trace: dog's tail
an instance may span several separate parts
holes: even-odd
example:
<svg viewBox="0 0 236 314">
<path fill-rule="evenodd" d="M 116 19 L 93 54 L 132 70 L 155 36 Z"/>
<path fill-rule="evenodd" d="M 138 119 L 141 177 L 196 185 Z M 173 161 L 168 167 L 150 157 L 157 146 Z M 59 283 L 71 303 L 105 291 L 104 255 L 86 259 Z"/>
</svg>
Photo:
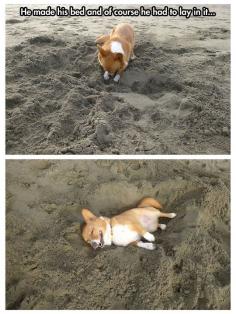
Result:
<svg viewBox="0 0 236 314">
<path fill-rule="evenodd" d="M 153 207 L 158 209 L 162 209 L 162 205 L 156 200 L 153 198 L 148 197 L 143 199 L 142 199 L 138 205 L 137 207 L 142 207 L 140 208 L 147 207 Z"/>
</svg>

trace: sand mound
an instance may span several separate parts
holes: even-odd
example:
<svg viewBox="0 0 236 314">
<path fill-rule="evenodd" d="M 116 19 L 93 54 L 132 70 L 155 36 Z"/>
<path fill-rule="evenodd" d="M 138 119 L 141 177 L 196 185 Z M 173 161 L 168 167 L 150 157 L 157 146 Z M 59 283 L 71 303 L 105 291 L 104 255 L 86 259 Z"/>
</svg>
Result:
<svg viewBox="0 0 236 314">
<path fill-rule="evenodd" d="M 7 250 L 6 301 L 7 309 L 230 309 L 230 252 L 229 161 L 92 161 L 38 161 L 7 161 L 7 204 L 6 227 Z M 80 229 L 82 222 L 79 210 L 84 207 L 90 207 L 96 214 L 111 216 L 135 205 L 145 195 L 159 198 L 164 205 L 165 210 L 178 213 L 174 220 L 161 220 L 167 224 L 167 230 L 156 232 L 157 251 L 149 251 L 134 247 L 111 247 L 95 251 L 90 248 L 82 241 Z"/>
<path fill-rule="evenodd" d="M 46 30 L 44 24 L 37 21 L 24 20 L 19 24 L 9 23 L 16 13 L 8 15 L 7 34 L 9 41 L 18 28 L 23 39 L 10 45 L 6 51 L 6 78 L 7 140 L 6 145 L 8 153 L 58 154 L 145 153 L 156 154 L 197 153 L 226 154 L 230 149 L 230 57 L 229 10 L 227 6 L 218 11 L 217 27 L 213 27 L 211 18 L 206 18 L 202 24 L 196 19 L 190 19 L 186 28 L 186 20 L 162 19 L 157 21 L 153 18 L 126 20 L 134 25 L 137 39 L 135 50 L 137 57 L 129 66 L 120 83 L 116 84 L 111 80 L 107 83 L 103 81 L 102 74 L 96 55 L 95 39 L 98 34 L 109 30 L 104 19 L 98 21 L 96 26 L 90 19 L 62 19 L 56 22 L 49 18 L 45 20 Z M 32 33 L 25 32 L 25 25 L 30 23 Z M 37 31 L 40 35 L 32 36 Z"/>
</svg>

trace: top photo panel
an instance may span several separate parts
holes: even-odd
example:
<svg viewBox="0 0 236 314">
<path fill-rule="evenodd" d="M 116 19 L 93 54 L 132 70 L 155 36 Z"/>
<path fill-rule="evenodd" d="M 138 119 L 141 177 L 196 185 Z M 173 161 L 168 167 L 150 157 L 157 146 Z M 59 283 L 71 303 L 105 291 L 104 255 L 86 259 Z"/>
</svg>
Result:
<svg viewBox="0 0 236 314">
<path fill-rule="evenodd" d="M 22 5 L 6 5 L 6 154 L 87 154 L 151 154 L 155 155 L 184 154 L 192 155 L 205 154 L 217 155 L 222 154 L 230 154 L 230 5 L 118 5 L 114 6 L 52 5 Z"/>
</svg>

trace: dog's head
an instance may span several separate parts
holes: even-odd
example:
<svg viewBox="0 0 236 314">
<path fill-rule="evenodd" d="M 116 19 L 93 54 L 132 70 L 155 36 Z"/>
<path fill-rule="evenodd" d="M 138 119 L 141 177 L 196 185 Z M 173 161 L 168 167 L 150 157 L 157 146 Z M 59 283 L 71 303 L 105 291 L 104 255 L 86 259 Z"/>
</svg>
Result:
<svg viewBox="0 0 236 314">
<path fill-rule="evenodd" d="M 85 223 L 85 224 L 82 229 L 82 236 L 85 241 L 95 249 L 104 247 L 104 236 L 106 229 L 106 224 L 105 220 L 100 217 L 95 216 L 89 209 L 82 209 L 81 213 L 84 219 Z"/>
<path fill-rule="evenodd" d="M 114 76 L 116 73 L 124 68 L 124 63 L 123 54 L 121 53 L 114 53 L 110 51 L 112 50 L 107 49 L 103 46 L 99 45 L 97 45 L 98 51 L 98 56 L 99 62 L 105 73 L 106 71 L 110 74 L 108 75 Z"/>
</svg>

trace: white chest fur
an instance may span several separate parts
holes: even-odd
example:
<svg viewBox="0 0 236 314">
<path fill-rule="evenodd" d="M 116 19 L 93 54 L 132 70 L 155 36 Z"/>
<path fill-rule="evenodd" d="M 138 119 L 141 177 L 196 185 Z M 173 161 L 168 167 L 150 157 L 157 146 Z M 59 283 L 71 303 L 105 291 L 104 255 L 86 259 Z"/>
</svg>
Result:
<svg viewBox="0 0 236 314">
<path fill-rule="evenodd" d="M 115 245 L 126 246 L 130 243 L 136 241 L 140 239 L 140 237 L 138 233 L 130 229 L 128 226 L 118 224 L 112 227 L 112 241 Z"/>
<path fill-rule="evenodd" d="M 100 218 L 104 220 L 105 220 L 106 224 L 106 229 L 103 235 L 104 244 L 107 245 L 111 245 L 112 243 L 111 228 L 110 224 L 105 218 L 101 217 Z"/>
</svg>

